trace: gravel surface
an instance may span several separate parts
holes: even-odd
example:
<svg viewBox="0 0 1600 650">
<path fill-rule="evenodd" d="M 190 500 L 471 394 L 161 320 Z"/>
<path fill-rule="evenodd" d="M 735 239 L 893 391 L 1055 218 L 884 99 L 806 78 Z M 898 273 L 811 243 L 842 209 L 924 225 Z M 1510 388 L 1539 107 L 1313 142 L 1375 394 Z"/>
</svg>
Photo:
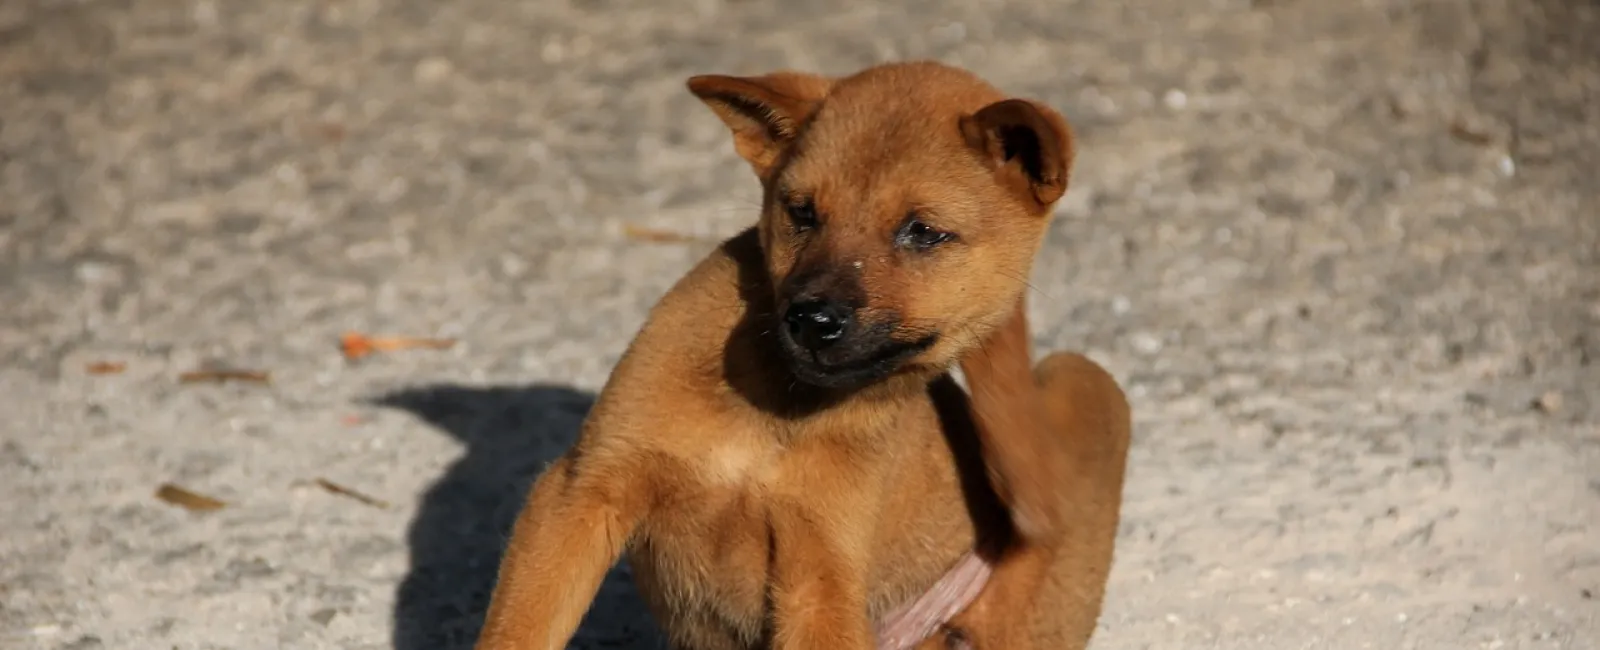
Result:
<svg viewBox="0 0 1600 650">
<path fill-rule="evenodd" d="M 926 56 L 969 67 L 1014 93 L 1048 100 L 1076 124 L 1081 152 L 1072 187 L 1035 270 L 1032 318 L 1040 346 L 1085 350 L 1116 373 L 1132 395 L 1137 427 L 1117 562 L 1097 649 L 1600 648 L 1600 136 L 1600 7 L 1590 0 L 1212 0 L 1042 1 L 480 0 L 6 0 L 0 10 L 0 502 L 0 647 L 33 650 L 256 648 L 446 650 L 469 648 L 507 526 L 532 475 L 563 448 L 649 306 L 692 263 L 753 219 L 757 190 L 720 124 L 681 85 L 695 72 L 758 73 L 785 66 L 843 74 L 877 61 Z M 657 647 L 622 568 L 605 587 L 577 648 Z M 342 359 L 336 342 L 343 331 L 458 338 L 456 347 Z M 182 384 L 178 375 L 203 366 L 270 371 L 271 383 Z M 225 501 L 222 510 L 193 513 L 153 496 L 167 482 Z M 319 477 L 382 501 L 374 504 L 318 487 Z M 629 226 L 685 234 L 654 242 Z M 88 371 L 98 361 L 127 364 L 115 375 Z"/>
</svg>

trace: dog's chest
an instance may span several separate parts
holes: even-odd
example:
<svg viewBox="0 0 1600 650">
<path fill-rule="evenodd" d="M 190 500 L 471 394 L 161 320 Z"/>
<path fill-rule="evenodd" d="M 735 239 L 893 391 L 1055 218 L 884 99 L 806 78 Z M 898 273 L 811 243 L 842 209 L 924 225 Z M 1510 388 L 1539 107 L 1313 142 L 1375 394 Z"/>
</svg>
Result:
<svg viewBox="0 0 1600 650">
<path fill-rule="evenodd" d="M 762 634 L 773 545 L 765 486 L 782 475 L 778 451 L 756 445 L 727 445 L 705 450 L 678 465 L 675 478 L 636 537 L 629 556 L 641 589 L 668 627 L 696 626 L 689 636 L 716 635 L 749 643 Z"/>
</svg>

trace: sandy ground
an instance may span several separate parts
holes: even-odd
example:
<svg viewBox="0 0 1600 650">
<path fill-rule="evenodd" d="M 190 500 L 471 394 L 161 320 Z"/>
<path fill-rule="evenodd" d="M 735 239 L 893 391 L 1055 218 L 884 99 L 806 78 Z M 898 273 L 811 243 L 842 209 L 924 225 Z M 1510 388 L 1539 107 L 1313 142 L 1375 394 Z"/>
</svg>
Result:
<svg viewBox="0 0 1600 650">
<path fill-rule="evenodd" d="M 1085 349 L 1123 380 L 1135 402 L 1137 436 L 1113 581 L 1097 649 L 1600 648 L 1600 146 L 1600 8 L 1588 0 L 1218 0 L 859 2 L 844 0 L 272 0 L 8 0 L 0 5 L 0 607 L 0 647 L 11 649 L 461 649 L 470 645 L 506 526 L 531 475 L 565 445 L 647 308 L 696 258 L 752 220 L 756 191 L 718 122 L 681 88 L 688 74 L 795 67 L 841 73 L 884 59 L 937 56 L 1061 108 L 1078 127 L 1082 157 L 1034 276 L 1033 320 L 1041 347 Z M 656 647 L 622 570 L 604 590 L 577 648 Z M 457 347 L 343 361 L 335 344 L 342 331 L 458 337 Z M 271 384 L 182 385 L 179 373 L 209 364 L 271 371 Z M 153 498 L 166 481 L 227 501 L 226 509 L 196 514 Z M 626 223 L 693 235 L 689 241 L 650 242 L 626 235 Z M 387 502 L 382 508 L 314 487 L 322 477 Z M 122 374 L 91 375 L 88 363 L 125 362 Z"/>
</svg>

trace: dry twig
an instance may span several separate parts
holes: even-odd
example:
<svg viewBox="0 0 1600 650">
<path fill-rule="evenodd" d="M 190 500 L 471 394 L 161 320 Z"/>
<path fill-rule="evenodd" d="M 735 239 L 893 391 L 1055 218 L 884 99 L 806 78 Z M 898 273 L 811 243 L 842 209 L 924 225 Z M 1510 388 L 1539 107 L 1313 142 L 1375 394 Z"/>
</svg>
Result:
<svg viewBox="0 0 1600 650">
<path fill-rule="evenodd" d="M 381 509 L 386 509 L 390 507 L 387 502 L 332 482 L 324 478 L 319 477 L 313 481 L 318 487 L 330 493 L 349 498 L 369 506 Z"/>
<path fill-rule="evenodd" d="M 157 498 L 167 503 L 195 512 L 205 512 L 218 510 L 226 507 L 226 503 L 211 497 L 199 494 L 173 484 L 168 483 L 160 486 L 155 494 Z"/>
<path fill-rule="evenodd" d="M 245 370 L 196 370 L 180 374 L 179 379 L 180 383 L 188 384 L 197 383 L 224 383 L 233 381 L 251 383 L 270 383 L 270 373 L 265 371 Z"/>
<path fill-rule="evenodd" d="M 93 375 L 110 375 L 122 373 L 126 368 L 126 363 L 122 362 L 99 361 L 87 364 L 86 369 L 87 373 Z"/>
</svg>

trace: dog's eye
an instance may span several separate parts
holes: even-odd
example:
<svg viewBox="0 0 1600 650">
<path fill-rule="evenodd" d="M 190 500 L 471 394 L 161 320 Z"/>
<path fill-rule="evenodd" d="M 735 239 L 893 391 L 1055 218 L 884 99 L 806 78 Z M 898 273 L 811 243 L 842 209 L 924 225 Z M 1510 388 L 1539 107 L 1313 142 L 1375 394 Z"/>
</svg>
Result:
<svg viewBox="0 0 1600 650">
<path fill-rule="evenodd" d="M 796 231 L 806 231 L 815 228 L 818 224 L 818 220 L 814 205 L 810 200 L 804 200 L 789 203 L 786 209 L 792 224 Z"/>
<path fill-rule="evenodd" d="M 902 227 L 897 236 L 897 242 L 903 246 L 919 249 L 927 249 L 948 241 L 954 238 L 954 234 L 938 230 L 912 215 Z"/>
</svg>

